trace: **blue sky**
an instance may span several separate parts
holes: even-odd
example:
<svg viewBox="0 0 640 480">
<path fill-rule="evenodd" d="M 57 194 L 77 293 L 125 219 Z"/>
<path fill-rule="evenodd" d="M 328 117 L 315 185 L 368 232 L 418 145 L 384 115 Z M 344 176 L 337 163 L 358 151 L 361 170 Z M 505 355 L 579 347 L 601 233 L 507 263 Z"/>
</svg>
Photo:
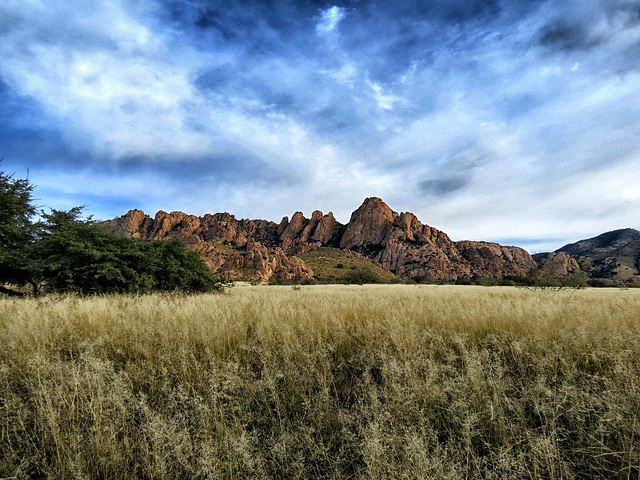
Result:
<svg viewBox="0 0 640 480">
<path fill-rule="evenodd" d="M 616 228 L 640 227 L 640 0 L 533 1 L 523 0 L 392 2 L 362 0 L 336 3 L 320 1 L 98 0 L 1 0 L 0 5 L 0 154 L 5 169 L 25 178 L 28 167 L 39 205 L 64 209 L 81 204 L 98 219 L 114 218 L 135 207 L 148 212 L 180 210 L 198 215 L 226 210 L 241 217 L 277 220 L 296 211 L 330 210 L 344 223 L 366 196 L 381 196 L 394 210 L 415 212 L 420 220 L 446 232 L 454 239 L 497 240 L 539 252 Z"/>
</svg>

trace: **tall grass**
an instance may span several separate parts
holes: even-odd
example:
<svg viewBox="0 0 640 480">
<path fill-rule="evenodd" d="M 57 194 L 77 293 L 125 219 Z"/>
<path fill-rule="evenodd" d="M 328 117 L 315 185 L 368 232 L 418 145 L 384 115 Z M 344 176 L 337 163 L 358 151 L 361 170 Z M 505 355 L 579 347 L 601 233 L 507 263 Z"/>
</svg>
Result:
<svg viewBox="0 0 640 480">
<path fill-rule="evenodd" d="M 0 300 L 0 478 L 209 479 L 348 479 L 485 478 L 544 479 L 640 478 L 640 290 L 587 290 L 564 292 L 537 292 L 505 287 L 383 286 L 237 287 L 222 295 L 175 296 L 167 295 L 81 298 L 72 296 Z"/>
</svg>

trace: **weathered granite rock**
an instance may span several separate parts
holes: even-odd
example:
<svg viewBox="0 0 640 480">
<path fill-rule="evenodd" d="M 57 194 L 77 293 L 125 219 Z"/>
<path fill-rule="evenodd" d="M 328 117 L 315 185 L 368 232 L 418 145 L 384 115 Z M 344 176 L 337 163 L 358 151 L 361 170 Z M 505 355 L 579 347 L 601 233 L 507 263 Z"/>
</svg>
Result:
<svg viewBox="0 0 640 480">
<path fill-rule="evenodd" d="M 362 205 L 357 210 L 352 213 L 351 218 L 340 241 L 340 247 L 348 249 L 355 247 L 361 247 L 365 245 L 382 245 L 383 242 L 397 214 L 390 209 L 380 198 L 375 197 L 371 197 L 366 199 Z"/>
<path fill-rule="evenodd" d="M 158 212 L 153 219 L 138 210 L 132 210 L 122 217 L 102 223 L 117 233 L 151 240 L 177 238 L 183 241 L 191 248 L 201 253 L 211 269 L 230 278 L 241 278 L 247 271 L 255 272 L 256 279 L 266 280 L 276 275 L 284 279 L 298 278 L 305 281 L 313 276 L 312 270 L 295 255 L 323 246 L 340 247 L 366 257 L 402 278 L 422 276 L 437 280 L 453 280 L 477 275 L 494 277 L 506 274 L 524 274 L 537 265 L 527 252 L 520 248 L 503 246 L 495 243 L 466 241 L 454 242 L 443 232 L 420 222 L 414 214 L 408 212 L 396 213 L 379 198 L 371 196 L 352 214 L 348 225 L 339 224 L 330 211 L 326 216 L 315 210 L 309 220 L 301 212 L 297 212 L 290 218 L 284 216 L 279 224 L 263 220 L 238 220 L 228 213 L 209 214 L 199 217 L 178 212 Z"/>
<path fill-rule="evenodd" d="M 273 245 L 277 244 L 277 225 L 263 220 L 237 220 L 234 216 L 227 213 L 209 214 L 199 217 L 178 212 L 158 212 L 153 219 L 139 210 L 131 210 L 122 217 L 101 223 L 116 233 L 148 240 L 160 240 L 174 238 L 181 240 L 190 248 L 200 253 L 211 270 L 231 280 L 241 278 L 245 275 L 238 270 L 255 270 L 255 279 L 267 280 L 274 275 L 284 279 L 294 279 L 307 280 L 313 277 L 313 271 L 299 258 L 288 257 L 280 247 L 271 247 L 272 251 L 258 240 L 261 239 Z M 219 249 L 226 245 L 232 249 L 234 253 L 225 253 Z"/>
<path fill-rule="evenodd" d="M 580 267 L 576 259 L 570 255 L 564 252 L 550 252 L 542 262 L 541 269 L 544 272 L 562 276 L 574 274 L 580 271 Z"/>
<path fill-rule="evenodd" d="M 536 268 L 537 264 L 530 254 L 520 247 L 506 246 L 491 242 L 473 241 L 462 241 L 456 242 L 456 246 L 460 252 L 463 259 L 467 261 L 471 266 L 470 274 L 479 276 L 494 277 L 498 277 L 504 275 L 525 275 L 532 269 Z"/>
<path fill-rule="evenodd" d="M 324 245 L 329 243 L 336 232 L 337 228 L 339 224 L 335 219 L 332 212 L 330 212 L 319 220 L 314 232 L 311 238 L 312 241 L 319 242 Z"/>
</svg>

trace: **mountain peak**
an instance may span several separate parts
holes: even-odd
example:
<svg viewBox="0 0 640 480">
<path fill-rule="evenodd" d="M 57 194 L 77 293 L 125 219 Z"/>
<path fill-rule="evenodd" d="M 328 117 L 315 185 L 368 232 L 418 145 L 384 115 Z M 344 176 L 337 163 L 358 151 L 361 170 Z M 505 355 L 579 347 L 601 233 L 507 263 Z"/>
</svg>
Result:
<svg viewBox="0 0 640 480">
<path fill-rule="evenodd" d="M 366 243 L 377 244 L 381 243 L 389 226 L 391 225 L 398 214 L 392 211 L 391 208 L 378 197 L 368 197 L 357 210 L 352 213 L 351 217 L 340 243 L 340 248 L 351 248 L 357 245 L 361 245 Z"/>
</svg>

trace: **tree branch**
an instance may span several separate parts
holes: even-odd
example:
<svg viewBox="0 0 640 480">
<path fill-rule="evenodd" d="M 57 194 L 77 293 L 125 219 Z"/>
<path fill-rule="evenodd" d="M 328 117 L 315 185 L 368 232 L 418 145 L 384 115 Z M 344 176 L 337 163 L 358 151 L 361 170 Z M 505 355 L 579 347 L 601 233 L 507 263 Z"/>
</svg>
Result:
<svg viewBox="0 0 640 480">
<path fill-rule="evenodd" d="M 24 293 L 18 292 L 7 288 L 3 286 L 0 286 L 0 293 L 3 293 L 10 296 L 24 297 L 25 295 Z"/>
</svg>

